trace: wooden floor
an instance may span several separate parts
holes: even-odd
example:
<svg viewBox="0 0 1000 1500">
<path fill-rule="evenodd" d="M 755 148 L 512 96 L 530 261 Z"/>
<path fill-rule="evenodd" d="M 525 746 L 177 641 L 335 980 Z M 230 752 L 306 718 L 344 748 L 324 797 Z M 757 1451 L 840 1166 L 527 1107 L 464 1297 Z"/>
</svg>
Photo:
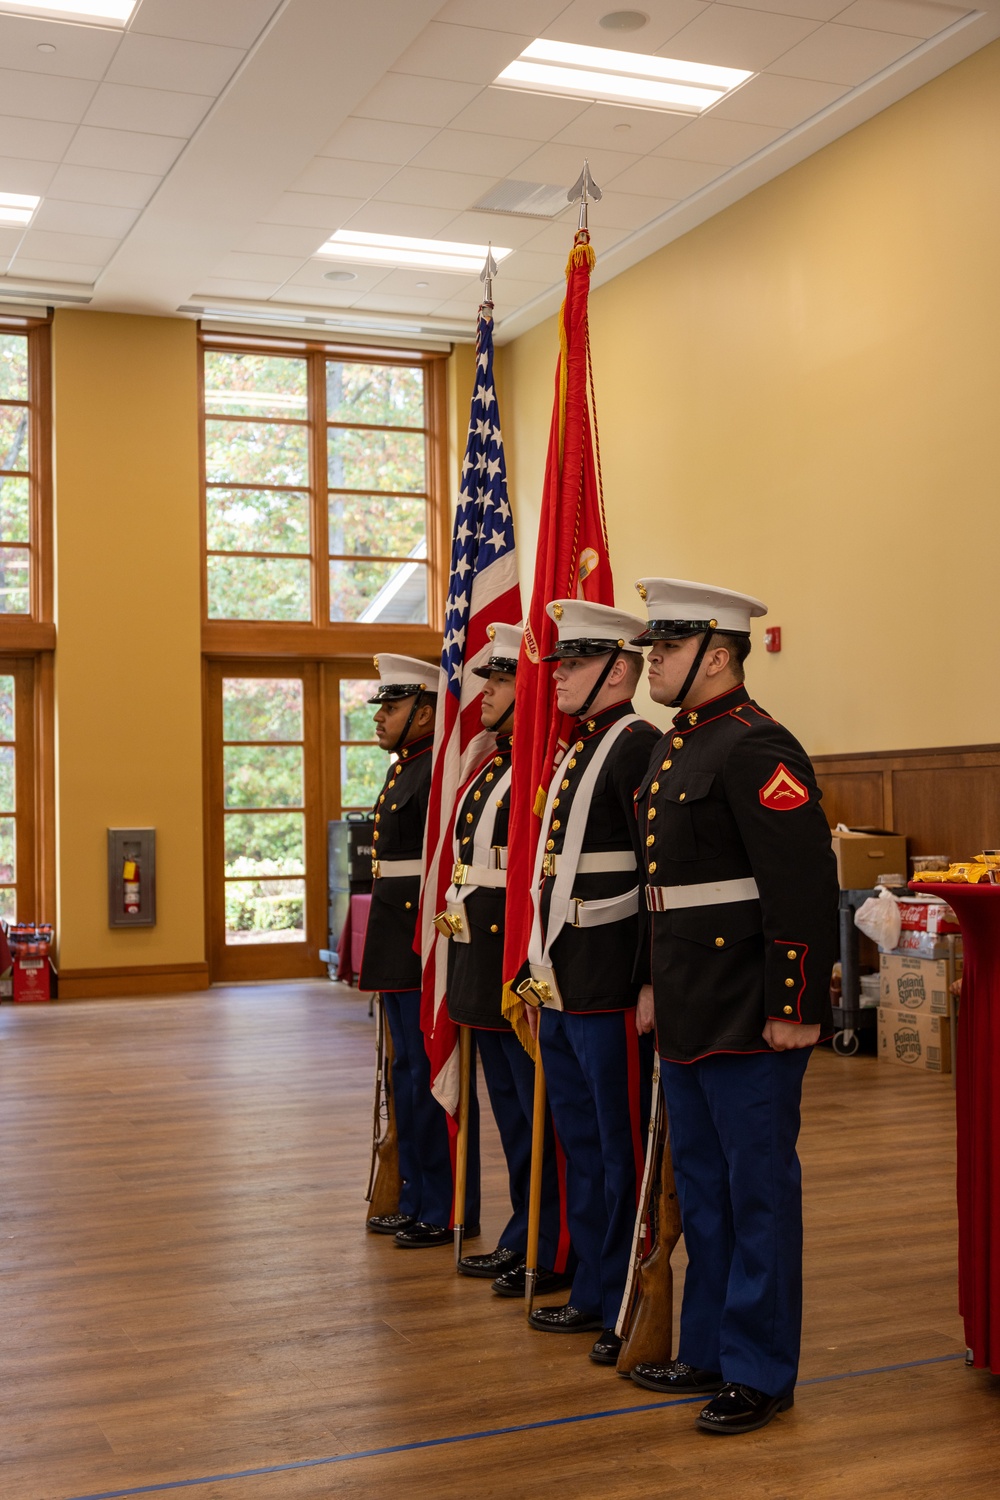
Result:
<svg viewBox="0 0 1000 1500">
<path fill-rule="evenodd" d="M 75 1500 L 83 1496 L 176 1493 L 192 1500 L 319 1500 L 323 1497 L 537 1497 L 608 1500 L 654 1494 L 677 1500 L 794 1500 L 996 1495 L 1000 1441 L 1000 1381 L 965 1368 L 955 1289 L 953 1093 L 949 1079 L 916 1076 L 869 1059 L 818 1055 L 808 1071 L 802 1148 L 807 1201 L 806 1322 L 801 1378 L 794 1410 L 750 1438 L 723 1440 L 694 1431 L 691 1405 L 670 1405 L 586 1360 L 590 1339 L 530 1333 L 518 1304 L 493 1298 L 486 1284 L 454 1276 L 449 1248 L 407 1253 L 363 1231 L 373 1057 L 373 1026 L 358 995 L 325 983 L 222 988 L 188 997 L 0 1009 L 0 1121 L 3 1183 L 0 1204 L 0 1495 L 5 1500 Z M 506 1213 L 498 1143 L 488 1132 L 483 1250 L 492 1247 Z"/>
</svg>

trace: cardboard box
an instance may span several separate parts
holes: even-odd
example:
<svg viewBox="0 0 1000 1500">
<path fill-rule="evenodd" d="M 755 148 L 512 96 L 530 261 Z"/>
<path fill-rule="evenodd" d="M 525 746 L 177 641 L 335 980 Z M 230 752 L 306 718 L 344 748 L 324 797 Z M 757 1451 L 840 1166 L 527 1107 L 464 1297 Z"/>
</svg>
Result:
<svg viewBox="0 0 1000 1500">
<path fill-rule="evenodd" d="M 944 901 L 928 898 L 914 898 L 899 901 L 902 930 L 938 935 L 961 932 L 961 928 L 953 909 Z"/>
<path fill-rule="evenodd" d="M 897 950 L 880 954 L 880 1007 L 947 1016 L 950 1012 L 950 970 L 947 958 L 932 959 Z"/>
<path fill-rule="evenodd" d="M 50 966 L 48 958 L 18 958 L 13 963 L 13 999 L 15 1003 L 24 1003 L 47 1002 L 51 999 L 50 978 Z"/>
<path fill-rule="evenodd" d="M 841 889 L 869 889 L 875 886 L 880 874 L 900 872 L 905 873 L 907 869 L 906 837 L 893 834 L 873 834 L 852 831 L 833 831 L 832 840 L 837 862 L 838 878 Z"/>
<path fill-rule="evenodd" d="M 881 1061 L 905 1066 L 912 1071 L 949 1074 L 951 1070 L 950 1026 L 948 1016 L 916 1013 L 880 1006 L 878 1014 L 878 1056 Z"/>
</svg>

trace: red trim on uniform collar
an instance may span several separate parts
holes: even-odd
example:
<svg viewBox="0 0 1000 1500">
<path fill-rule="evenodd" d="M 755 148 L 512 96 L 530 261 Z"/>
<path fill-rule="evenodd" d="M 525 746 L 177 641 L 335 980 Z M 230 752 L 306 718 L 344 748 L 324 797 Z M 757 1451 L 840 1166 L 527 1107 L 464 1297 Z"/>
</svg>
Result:
<svg viewBox="0 0 1000 1500">
<path fill-rule="evenodd" d="M 576 738 L 584 741 L 602 732 L 627 714 L 633 712 L 633 704 L 631 698 L 619 701 L 596 713 L 576 719 Z"/>
<path fill-rule="evenodd" d="M 496 752 L 503 755 L 507 755 L 511 753 L 512 745 L 512 733 L 501 733 L 496 736 Z"/>
<path fill-rule="evenodd" d="M 724 693 L 706 701 L 692 709 L 679 712 L 674 718 L 673 726 L 680 734 L 688 734 L 708 723 L 732 713 L 735 709 L 751 701 L 744 683 Z M 705 709 L 714 710 L 703 717 Z"/>
<path fill-rule="evenodd" d="M 403 746 L 399 753 L 399 759 L 408 763 L 431 750 L 433 746 L 433 732 Z"/>
</svg>

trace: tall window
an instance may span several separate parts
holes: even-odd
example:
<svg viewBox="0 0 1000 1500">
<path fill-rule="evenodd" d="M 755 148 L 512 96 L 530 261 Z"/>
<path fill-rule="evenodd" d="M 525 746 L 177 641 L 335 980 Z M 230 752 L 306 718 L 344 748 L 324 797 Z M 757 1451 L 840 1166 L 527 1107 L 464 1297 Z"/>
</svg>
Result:
<svg viewBox="0 0 1000 1500">
<path fill-rule="evenodd" d="M 207 346 L 204 351 L 204 421 L 207 619 L 211 620 L 329 624 L 427 626 L 433 614 L 428 572 L 434 561 L 435 475 L 434 432 L 442 423 L 439 364 L 420 359 L 355 357 L 316 348 L 300 354 Z"/>
<path fill-rule="evenodd" d="M 28 615 L 32 611 L 30 557 L 31 437 L 30 426 L 32 418 L 29 393 L 28 336 L 22 333 L 6 332 L 0 329 L 0 614 Z"/>
<path fill-rule="evenodd" d="M 373 721 L 374 709 L 369 701 L 377 688 L 379 681 L 341 678 L 339 684 L 340 716 L 340 801 L 341 813 L 370 810 L 381 788 L 387 765 L 386 755 L 374 739 Z"/>
</svg>

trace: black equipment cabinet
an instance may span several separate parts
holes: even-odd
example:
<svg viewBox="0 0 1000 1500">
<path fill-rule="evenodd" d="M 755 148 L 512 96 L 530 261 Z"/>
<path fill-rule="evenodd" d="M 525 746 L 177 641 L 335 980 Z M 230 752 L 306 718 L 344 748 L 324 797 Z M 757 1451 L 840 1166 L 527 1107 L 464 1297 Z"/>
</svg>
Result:
<svg viewBox="0 0 1000 1500">
<path fill-rule="evenodd" d="M 371 893 L 372 887 L 371 863 L 372 859 L 374 822 L 372 815 L 356 813 L 328 823 L 328 964 L 331 977 L 335 977 L 339 957 L 338 950 L 341 934 L 349 913 L 349 904 L 351 895 Z"/>
</svg>

